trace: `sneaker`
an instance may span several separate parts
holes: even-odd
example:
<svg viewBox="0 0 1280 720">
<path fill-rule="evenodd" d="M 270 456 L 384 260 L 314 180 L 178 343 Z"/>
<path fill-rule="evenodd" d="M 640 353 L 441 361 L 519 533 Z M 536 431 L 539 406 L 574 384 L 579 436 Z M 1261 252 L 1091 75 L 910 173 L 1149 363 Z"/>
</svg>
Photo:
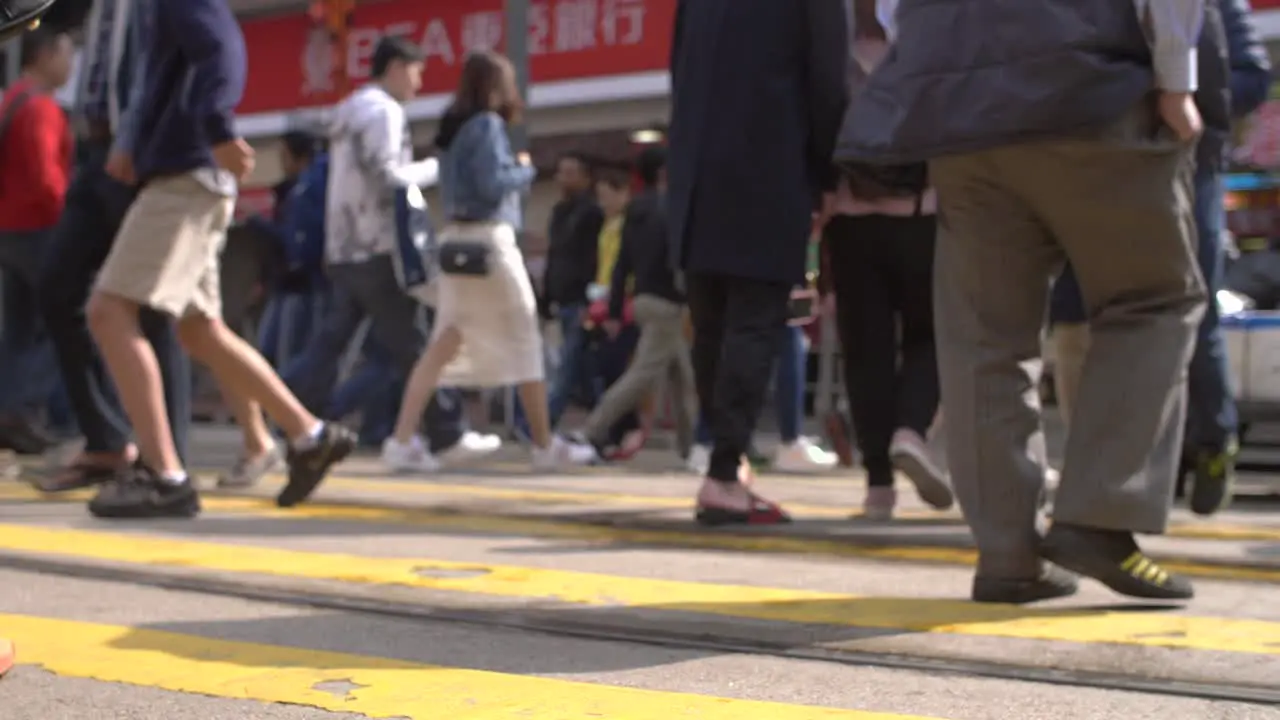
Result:
<svg viewBox="0 0 1280 720">
<path fill-rule="evenodd" d="M 1033 578 L 999 578 L 978 576 L 974 578 L 971 594 L 972 599 L 979 603 L 1015 604 L 1020 605 L 1072 596 L 1078 591 L 1078 583 L 1075 577 L 1066 571 L 1049 564 L 1043 564 L 1038 576 Z"/>
<path fill-rule="evenodd" d="M 467 431 L 460 437 L 459 441 L 439 454 L 439 459 L 446 465 L 461 465 L 474 462 L 493 454 L 501 448 L 502 442 L 499 436 L 492 434 L 483 434 L 472 431 Z"/>
<path fill-rule="evenodd" d="M 1170 571 L 1142 552 L 1131 533 L 1059 523 L 1054 523 L 1041 544 L 1041 554 L 1044 559 L 1070 572 L 1097 580 L 1115 592 L 1129 597 L 1158 600 L 1190 600 L 1194 595 L 1193 586 L 1188 580 Z"/>
<path fill-rule="evenodd" d="M 1202 451 L 1197 453 L 1192 473 L 1193 483 L 1191 490 L 1190 507 L 1194 513 L 1204 516 L 1215 514 L 1231 503 L 1236 476 L 1236 457 L 1238 453 L 1238 444 L 1232 439 L 1222 451 Z"/>
<path fill-rule="evenodd" d="M 826 472 L 836 468 L 840 458 L 834 453 L 826 451 L 810 439 L 802 437 L 793 442 L 779 447 L 773 461 L 772 468 L 778 472 L 798 474 L 821 472 Z"/>
<path fill-rule="evenodd" d="M 692 447 L 686 460 L 686 468 L 692 473 L 701 476 L 705 476 L 709 468 L 711 451 L 710 445 L 697 444 Z"/>
<path fill-rule="evenodd" d="M 565 467 L 582 466 L 592 465 L 600 461 L 599 455 L 595 448 L 588 444 L 572 443 L 559 436 L 555 436 L 548 448 L 533 448 L 532 456 L 532 463 L 535 470 L 544 471 L 550 471 Z"/>
<path fill-rule="evenodd" d="M 862 517 L 868 520 L 881 522 L 892 519 L 896 504 L 896 489 L 891 485 L 883 486 L 869 486 L 864 500 L 863 513 Z"/>
<path fill-rule="evenodd" d="M 386 439 L 382 445 L 381 460 L 388 470 L 395 473 L 417 473 L 428 474 L 438 472 L 441 468 L 441 463 L 429 450 L 420 437 L 415 435 L 409 443 L 402 443 L 393 436 Z"/>
<path fill-rule="evenodd" d="M 96 495 L 88 504 L 88 510 L 95 517 L 107 519 L 182 518 L 192 518 L 199 514 L 201 506 L 197 490 L 191 479 L 179 484 L 164 481 L 148 468 L 139 465 L 129 469 L 116 479 L 102 486 Z"/>
<path fill-rule="evenodd" d="M 217 480 L 217 487 L 226 489 L 235 488 L 247 488 L 255 485 L 268 475 L 280 471 L 285 465 L 284 454 L 278 445 L 273 445 L 269 450 L 252 459 L 242 457 L 226 472 L 220 475 Z"/>
<path fill-rule="evenodd" d="M 277 498 L 277 506 L 282 507 L 291 507 L 306 500 L 324 479 L 332 466 L 346 458 L 356 448 L 357 438 L 348 428 L 332 423 L 325 423 L 318 438 L 305 448 L 291 448 L 288 454 L 288 482 Z"/>
<path fill-rule="evenodd" d="M 954 503 L 954 497 L 948 484 L 946 472 L 934 461 L 923 438 L 913 430 L 902 428 L 894 434 L 890 447 L 890 457 L 896 470 L 904 474 L 914 485 L 920 498 L 934 509 L 943 510 L 950 508 Z"/>
</svg>

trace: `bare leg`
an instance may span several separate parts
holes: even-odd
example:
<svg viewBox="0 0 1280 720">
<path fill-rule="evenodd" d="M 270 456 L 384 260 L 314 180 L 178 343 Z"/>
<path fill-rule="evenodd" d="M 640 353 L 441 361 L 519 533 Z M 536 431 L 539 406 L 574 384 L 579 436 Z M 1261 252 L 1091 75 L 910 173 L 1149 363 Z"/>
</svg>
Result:
<svg viewBox="0 0 1280 720">
<path fill-rule="evenodd" d="M 243 457 L 250 460 L 260 457 L 272 449 L 275 443 L 270 433 L 260 405 L 248 397 L 232 391 L 218 377 L 218 382 L 222 394 L 242 431 L 244 452 Z"/>
<path fill-rule="evenodd" d="M 530 430 L 532 442 L 537 448 L 545 449 L 551 446 L 552 436 L 546 385 L 544 381 L 534 381 L 522 384 L 518 388 L 520 398 Z"/>
<path fill-rule="evenodd" d="M 261 355 L 250 345 L 233 333 L 220 319 L 190 316 L 180 321 L 178 327 L 179 336 L 184 346 L 194 359 L 208 366 L 228 394 L 254 399 L 291 439 L 303 438 L 316 430 L 321 422 L 306 409 L 288 389 Z"/>
<path fill-rule="evenodd" d="M 89 327 L 116 386 L 123 407 L 133 427 L 142 460 L 155 472 L 162 475 L 181 475 L 183 467 L 173 442 L 158 362 L 153 348 L 142 334 L 138 321 L 139 304 L 121 297 L 96 290 L 90 297 L 86 309 Z"/>
<path fill-rule="evenodd" d="M 400 443 L 410 443 L 417 433 L 423 413 L 436 389 L 443 369 L 455 357 L 461 348 L 462 336 L 457 328 L 450 327 L 444 329 L 433 339 L 415 365 L 406 384 L 393 437 Z"/>
</svg>

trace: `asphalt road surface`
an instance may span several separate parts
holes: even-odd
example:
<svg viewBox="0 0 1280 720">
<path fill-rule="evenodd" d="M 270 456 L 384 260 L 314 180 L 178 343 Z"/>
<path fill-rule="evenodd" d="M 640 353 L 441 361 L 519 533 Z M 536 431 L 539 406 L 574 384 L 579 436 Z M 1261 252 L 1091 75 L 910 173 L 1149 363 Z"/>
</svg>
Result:
<svg viewBox="0 0 1280 720">
<path fill-rule="evenodd" d="M 0 720 L 278 720 L 358 718 L 456 720 L 1023 720 L 1071 718 L 1238 720 L 1280 718 L 1280 520 L 1266 474 L 1253 477 L 1237 507 L 1209 521 L 1178 510 L 1169 536 L 1149 541 L 1150 549 L 1195 577 L 1200 595 L 1184 609 L 1130 604 L 1089 583 L 1079 597 L 1030 609 L 966 603 L 973 553 L 958 514 L 930 512 L 909 499 L 898 522 L 876 525 L 855 516 L 862 485 L 854 472 L 804 478 L 764 476 L 761 486 L 790 505 L 798 521 L 786 528 L 734 533 L 700 531 L 687 518 L 692 479 L 663 469 L 669 460 L 650 456 L 641 472 L 615 467 L 554 476 L 530 475 L 513 454 L 486 466 L 426 479 L 387 478 L 366 460 L 350 460 L 309 506 L 281 512 L 268 501 L 281 479 L 237 495 L 208 494 L 205 515 L 194 521 L 104 523 L 86 516 L 82 495 L 42 498 L 19 481 L 0 481 L 0 635 L 17 646 L 17 665 L 0 683 Z M 234 455 L 225 436 L 206 432 L 197 447 L 197 463 L 210 468 Z"/>
</svg>

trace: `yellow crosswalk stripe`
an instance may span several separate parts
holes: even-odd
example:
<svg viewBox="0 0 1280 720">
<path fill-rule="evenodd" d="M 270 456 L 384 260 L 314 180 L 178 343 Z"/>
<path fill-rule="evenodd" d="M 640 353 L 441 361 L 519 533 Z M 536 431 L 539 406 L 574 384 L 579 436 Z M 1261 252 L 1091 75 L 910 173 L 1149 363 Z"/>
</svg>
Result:
<svg viewBox="0 0 1280 720">
<path fill-rule="evenodd" d="M 630 577 L 616 575 L 490 564 L 465 563 L 423 558 L 385 558 L 182 540 L 161 536 L 0 525 L 0 551 L 77 557 L 127 566 L 144 566 L 412 588 L 510 598 L 549 600 L 585 606 L 635 608 L 777 622 L 886 629 L 913 632 L 1236 652 L 1280 656 L 1280 622 L 1258 620 L 1064 608 L 1023 608 L 938 599 L 856 596 L 847 594 Z"/>
<path fill-rule="evenodd" d="M 923 720 L 927 718 L 663 692 L 466 669 L 457 669 L 365 656 L 223 640 L 152 630 L 25 616 L 0 614 L 0 632 L 16 642 L 19 665 L 38 665 L 56 675 L 135 685 L 223 698 L 298 705 L 371 717 L 394 717 L 415 720 L 523 720 L 530 718 L 579 720 Z M 352 689 L 342 696 L 322 686 L 333 682 Z"/>
<path fill-rule="evenodd" d="M 351 502 L 313 502 L 283 511 L 268 498 L 207 494 L 201 501 L 207 511 L 265 518 L 416 525 L 436 531 L 449 530 L 560 539 L 594 543 L 625 543 L 738 552 L 790 553 L 879 560 L 973 565 L 977 552 L 967 547 L 936 545 L 866 545 L 844 539 L 809 535 L 741 534 L 667 528 L 636 528 L 535 516 L 489 515 L 426 507 L 392 507 Z M 1206 563 L 1193 560 L 1162 559 L 1163 568 L 1195 577 L 1248 582 L 1280 582 L 1280 568 L 1260 564 Z M 86 490 L 50 496 L 42 495 L 27 486 L 0 486 L 0 500 L 24 500 L 55 503 L 85 503 L 92 495 Z"/>
<path fill-rule="evenodd" d="M 497 500 L 534 505 L 587 505 L 662 510 L 692 510 L 693 502 L 691 497 L 523 487 L 506 487 L 468 483 L 451 483 L 434 480 L 409 480 L 358 474 L 338 474 L 325 481 L 324 492 L 371 493 L 395 496 L 452 497 L 482 500 Z M 1214 521 L 1194 520 L 1173 523 L 1167 532 L 1170 537 L 1193 539 L 1239 541 L 1280 541 L 1280 527 Z M 785 503 L 787 510 L 798 519 L 838 519 L 855 518 L 861 513 L 853 507 L 857 488 L 849 486 L 850 507 L 801 503 Z M 960 519 L 959 511 L 907 510 L 897 512 L 894 519 L 909 525 L 913 520 L 932 521 L 943 519 Z M 283 486 L 284 476 L 273 475 L 266 478 L 255 490 L 273 495 Z M 198 475 L 213 478 L 218 471 L 204 470 Z M 774 482 L 785 485 L 795 480 L 774 478 Z M 524 471 L 526 467 L 514 465 L 507 471 Z M 810 487 L 818 483 L 810 480 Z"/>
</svg>

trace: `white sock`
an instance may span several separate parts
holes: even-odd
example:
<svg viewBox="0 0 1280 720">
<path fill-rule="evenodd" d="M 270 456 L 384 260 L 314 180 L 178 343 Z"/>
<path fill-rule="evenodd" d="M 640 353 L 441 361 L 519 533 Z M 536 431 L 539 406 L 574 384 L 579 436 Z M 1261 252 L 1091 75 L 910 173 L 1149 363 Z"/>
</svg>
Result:
<svg viewBox="0 0 1280 720">
<path fill-rule="evenodd" d="M 158 477 L 164 484 L 172 486 L 179 486 L 184 484 L 189 481 L 189 474 L 183 470 L 175 473 L 171 473 L 159 474 Z"/>
<path fill-rule="evenodd" d="M 319 440 L 325 428 L 325 424 L 321 421 L 317 421 L 316 425 L 307 433 L 293 440 L 291 444 L 295 450 L 305 450 L 315 446 Z"/>
</svg>

